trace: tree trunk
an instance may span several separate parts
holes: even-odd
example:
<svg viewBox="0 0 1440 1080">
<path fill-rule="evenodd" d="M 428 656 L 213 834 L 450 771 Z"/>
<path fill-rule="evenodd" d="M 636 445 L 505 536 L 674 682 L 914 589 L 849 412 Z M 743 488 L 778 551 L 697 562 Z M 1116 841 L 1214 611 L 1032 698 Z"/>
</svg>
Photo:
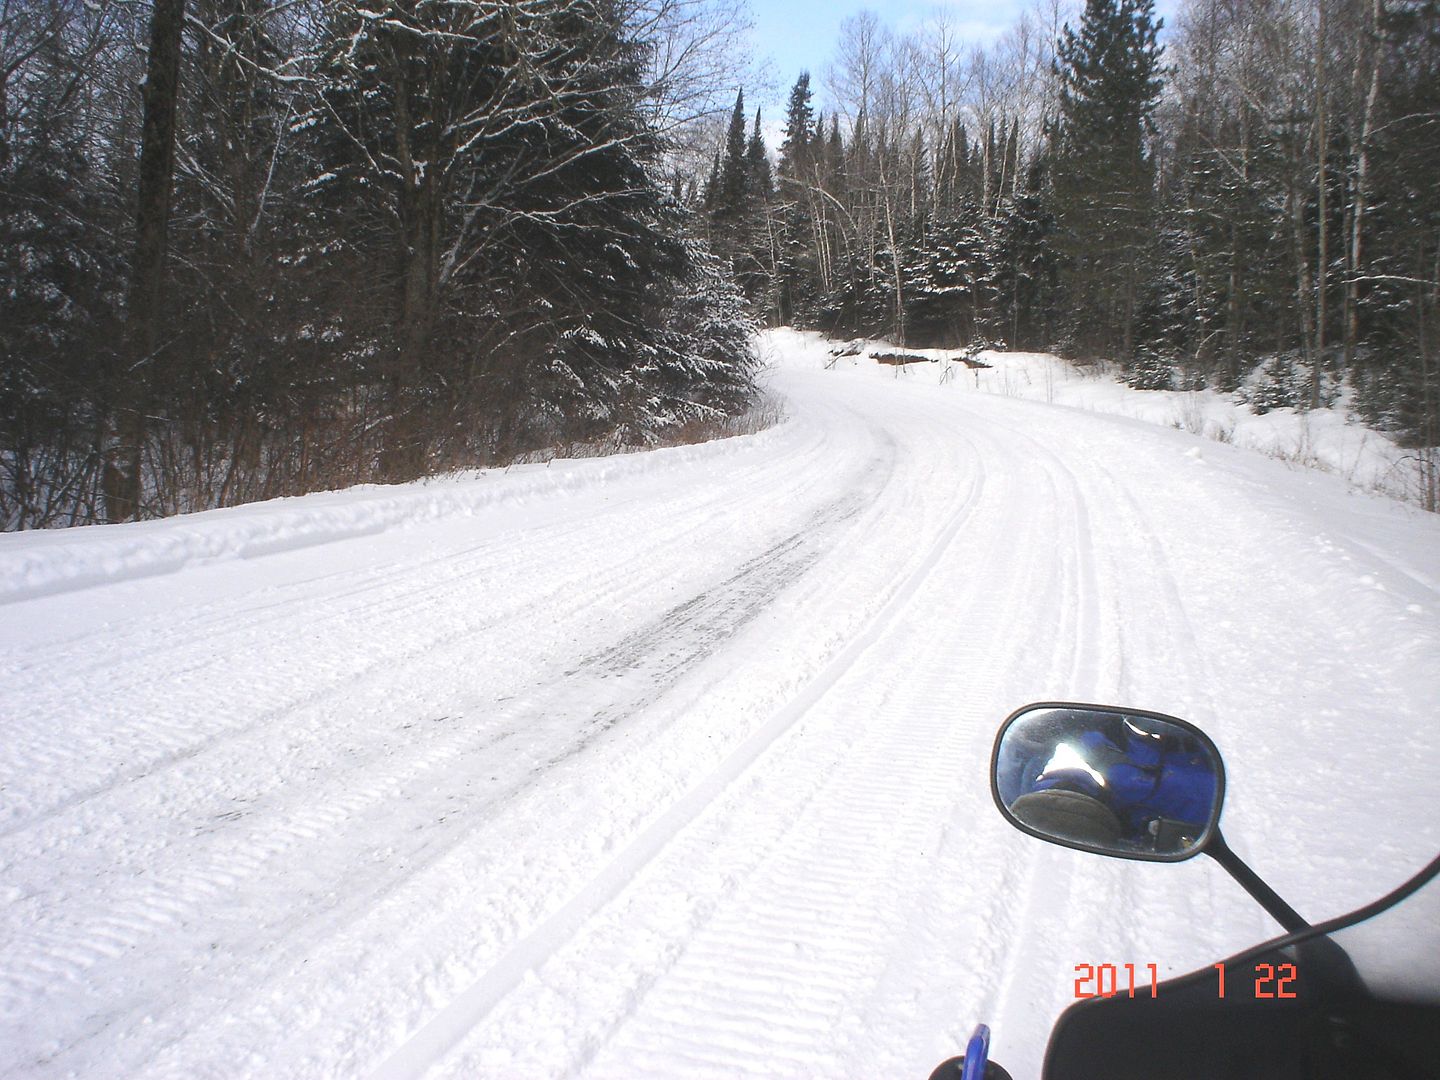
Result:
<svg viewBox="0 0 1440 1080">
<path fill-rule="evenodd" d="M 1313 285 L 1306 251 L 1303 203 L 1296 179 L 1292 174 L 1287 200 L 1291 220 L 1296 279 L 1296 305 L 1298 309 L 1300 337 L 1303 357 L 1312 365 L 1319 364 L 1314 349 L 1315 338 L 1312 322 L 1314 310 L 1311 302 L 1313 298 Z"/>
<path fill-rule="evenodd" d="M 414 115 L 410 88 L 405 77 L 407 50 L 398 50 L 396 97 L 397 154 L 403 176 L 400 211 L 402 292 L 398 326 L 398 343 L 388 381 L 387 406 L 391 412 L 385 428 L 380 466 L 386 479 L 407 481 L 422 474 L 425 455 L 419 421 L 402 388 L 417 384 L 416 371 L 427 363 L 434 344 L 441 252 L 440 240 L 441 204 L 435 152 L 425 155 L 427 160 L 417 162 L 412 136 L 428 118 Z"/>
<path fill-rule="evenodd" d="M 906 338 L 901 257 L 894 222 L 894 214 L 888 189 L 883 194 L 887 231 L 892 257 L 892 263 L 895 305 L 895 321 L 898 345 L 906 345 Z M 881 181 L 884 186 L 884 177 L 882 173 Z"/>
<path fill-rule="evenodd" d="M 1359 328 L 1358 309 L 1358 278 L 1361 272 L 1363 231 L 1368 193 L 1369 165 L 1369 143 L 1373 130 L 1375 108 L 1380 87 L 1380 67 L 1378 51 L 1372 37 L 1378 33 L 1381 14 L 1381 0 L 1372 0 L 1367 36 L 1371 41 L 1371 60 L 1370 83 L 1363 112 L 1360 131 L 1357 140 L 1357 157 L 1355 187 L 1352 199 L 1349 260 L 1350 276 L 1345 293 L 1345 330 L 1344 353 L 1347 366 L 1353 362 L 1358 341 Z"/>
<path fill-rule="evenodd" d="M 180 56 L 186 0 L 155 0 L 151 23 L 151 36 L 143 98 L 144 112 L 138 184 L 135 251 L 128 297 L 125 350 L 126 368 L 116 389 L 118 440 L 108 448 L 103 480 L 109 521 L 137 520 L 141 510 L 143 451 L 146 437 L 147 371 L 158 349 L 158 331 L 173 183 Z"/>
<path fill-rule="evenodd" d="M 1326 344 L 1328 253 L 1328 183 L 1327 168 L 1328 146 L 1327 115 L 1324 77 L 1326 37 L 1326 15 L 1325 0 L 1319 0 L 1314 73 L 1315 83 L 1314 103 L 1316 120 L 1317 207 L 1318 240 L 1315 307 L 1315 354 L 1310 371 L 1310 408 L 1319 408 L 1321 372 Z"/>
</svg>

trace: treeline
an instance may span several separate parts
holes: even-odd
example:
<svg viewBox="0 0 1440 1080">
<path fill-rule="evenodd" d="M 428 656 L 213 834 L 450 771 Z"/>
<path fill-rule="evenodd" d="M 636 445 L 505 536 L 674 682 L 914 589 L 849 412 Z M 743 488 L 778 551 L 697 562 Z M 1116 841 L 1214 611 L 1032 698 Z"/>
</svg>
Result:
<svg viewBox="0 0 1440 1080">
<path fill-rule="evenodd" d="M 1088 0 L 1078 18 L 1028 16 L 993 49 L 966 49 L 943 19 L 913 37 L 894 38 L 869 14 L 846 23 L 829 82 L 832 115 L 817 116 L 808 73 L 791 90 L 774 176 L 741 101 L 709 177 L 697 193 L 715 246 L 731 260 L 749 295 L 768 318 L 848 335 L 883 335 L 917 346 L 992 342 L 1123 362 L 1134 386 L 1247 388 L 1257 408 L 1323 405 L 1348 384 L 1362 413 L 1413 446 L 1434 448 L 1440 436 L 1440 4 L 1433 0 L 1189 0 L 1162 48 L 1150 0 Z M 1434 452 L 1426 458 L 1434 497 Z"/>
<path fill-rule="evenodd" d="M 575 0 L 40 0 L 0 6 L 0 528 L 129 520 L 371 480 L 404 480 L 455 467 L 510 461 L 531 450 L 577 442 L 645 443 L 716 423 L 743 410 L 753 394 L 752 320 L 742 296 L 662 174 L 668 108 L 696 90 L 675 63 L 694 4 Z"/>
</svg>

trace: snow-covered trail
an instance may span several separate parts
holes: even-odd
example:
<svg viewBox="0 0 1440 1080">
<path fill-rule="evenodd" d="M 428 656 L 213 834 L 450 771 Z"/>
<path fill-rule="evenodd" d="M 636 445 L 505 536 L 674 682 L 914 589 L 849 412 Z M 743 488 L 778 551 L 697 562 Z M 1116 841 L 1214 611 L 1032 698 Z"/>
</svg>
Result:
<svg viewBox="0 0 1440 1080">
<path fill-rule="evenodd" d="M 1110 701 L 1183 714 L 1214 733 L 1231 768 L 1226 833 L 1304 914 L 1328 915 L 1365 901 L 1440 848 L 1440 808 L 1428 763 L 1440 749 L 1440 521 L 1241 451 L 1145 424 L 861 371 L 827 371 L 814 341 L 778 332 L 776 384 L 793 416 L 781 429 L 727 443 L 428 485 L 317 496 L 168 522 L 0 541 L 0 727 L 0 1073 L 29 1076 L 354 1076 L 925 1075 L 981 1019 L 996 1027 L 995 1054 L 1018 1076 L 1037 1075 L 1046 1033 L 1083 961 L 1193 968 L 1269 932 L 1264 915 L 1212 864 L 1143 867 L 1047 848 L 1007 828 L 990 805 L 985 769 L 995 726 L 1017 704 L 1047 698 Z"/>
</svg>

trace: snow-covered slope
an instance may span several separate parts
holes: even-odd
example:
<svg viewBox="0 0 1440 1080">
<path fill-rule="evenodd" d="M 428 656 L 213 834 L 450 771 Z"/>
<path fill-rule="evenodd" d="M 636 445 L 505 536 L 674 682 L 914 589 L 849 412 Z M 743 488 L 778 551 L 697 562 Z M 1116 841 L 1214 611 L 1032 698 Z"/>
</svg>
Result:
<svg viewBox="0 0 1440 1080">
<path fill-rule="evenodd" d="M 990 804 L 985 771 L 995 726 L 1016 705 L 1043 697 L 1111 701 L 1178 713 L 1210 729 L 1228 758 L 1230 840 L 1306 915 L 1332 914 L 1365 901 L 1436 853 L 1440 824 L 1432 764 L 1440 747 L 1440 518 L 1349 491 L 1343 481 L 1168 428 L 856 365 L 830 369 L 815 339 L 780 331 L 768 339 L 790 420 L 761 435 L 690 448 L 296 499 L 152 524 L 0 537 L 0 1073 L 18 1076 L 549 1076 L 923 1076 L 982 1019 L 995 1026 L 995 1054 L 1019 1077 L 1037 1074 L 1047 1028 L 1071 995 L 1076 963 L 1157 963 L 1164 974 L 1198 966 L 1270 932 L 1264 914 L 1207 859 L 1166 867 L 1113 862 L 1042 845 L 1006 827 Z"/>
</svg>

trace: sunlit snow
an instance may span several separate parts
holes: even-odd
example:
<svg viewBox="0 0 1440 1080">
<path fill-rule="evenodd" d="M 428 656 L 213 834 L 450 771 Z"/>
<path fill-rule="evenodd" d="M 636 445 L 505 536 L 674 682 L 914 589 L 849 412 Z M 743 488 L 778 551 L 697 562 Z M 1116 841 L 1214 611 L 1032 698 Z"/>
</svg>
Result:
<svg viewBox="0 0 1440 1080">
<path fill-rule="evenodd" d="M 1136 393 L 1038 357 L 1000 358 L 979 374 L 937 362 L 898 373 L 857 357 L 834 362 L 818 338 L 779 330 L 765 344 L 789 419 L 765 433 L 711 444 L 322 494 L 144 524 L 0 536 L 0 1073 L 13 1076 L 436 1076 L 925 1076 L 983 1020 L 995 1029 L 994 1054 L 1017 1078 L 1037 1076 L 1050 1024 L 1072 996 L 1075 964 L 1156 964 L 1164 978 L 1269 936 L 1275 926 L 1214 863 L 1129 864 L 1044 845 L 1005 825 L 991 803 L 986 770 L 996 726 L 1017 705 L 1038 699 L 1111 702 L 1178 714 L 1210 731 L 1227 759 L 1226 833 L 1234 847 L 1306 916 L 1354 908 L 1406 876 L 1440 849 L 1440 804 L 1432 765 L 1440 751 L 1440 517 L 1372 493 L 1374 438 L 1324 473 L 1244 448 L 1262 425 L 1201 400 L 1203 420 L 1236 425 L 1228 444 L 1173 426 L 1186 398 Z"/>
</svg>

